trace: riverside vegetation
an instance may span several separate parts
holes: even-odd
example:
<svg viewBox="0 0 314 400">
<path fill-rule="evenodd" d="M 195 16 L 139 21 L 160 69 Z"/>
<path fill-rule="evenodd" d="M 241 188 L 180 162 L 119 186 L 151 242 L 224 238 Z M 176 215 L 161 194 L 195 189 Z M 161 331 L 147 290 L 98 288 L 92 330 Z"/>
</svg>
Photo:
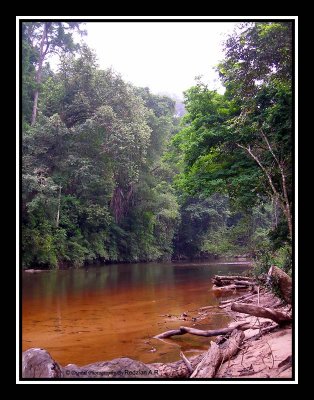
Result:
<svg viewBox="0 0 314 400">
<path fill-rule="evenodd" d="M 250 254 L 258 259 L 258 269 L 266 271 L 273 262 L 291 273 L 291 251 L 293 198 L 292 175 L 293 120 L 292 109 L 292 26 L 290 22 L 246 23 L 225 42 L 225 59 L 216 67 L 226 89 L 223 95 L 211 90 L 199 78 L 195 86 L 185 91 L 186 114 L 182 117 L 177 116 L 175 101 L 167 96 L 152 94 L 148 88 L 139 88 L 127 83 L 113 70 L 100 70 L 95 55 L 86 45 L 74 43 L 74 31 L 83 34 L 82 24 L 55 22 L 22 22 L 22 256 L 23 268 L 55 268 L 77 266 L 98 262 L 125 262 L 196 258 L 212 255 Z M 60 55 L 57 71 L 50 68 L 49 56 L 52 52 Z"/>
</svg>

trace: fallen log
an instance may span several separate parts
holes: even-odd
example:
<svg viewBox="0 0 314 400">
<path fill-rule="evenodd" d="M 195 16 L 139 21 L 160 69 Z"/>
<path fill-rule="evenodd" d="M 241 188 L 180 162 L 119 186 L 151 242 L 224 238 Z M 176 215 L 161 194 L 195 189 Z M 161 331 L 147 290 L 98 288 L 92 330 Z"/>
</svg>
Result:
<svg viewBox="0 0 314 400">
<path fill-rule="evenodd" d="M 158 335 L 154 336 L 154 338 L 159 339 L 163 339 L 178 335 L 181 335 L 189 333 L 197 336 L 210 337 L 214 336 L 223 335 L 230 333 L 237 329 L 245 330 L 250 328 L 249 324 L 246 322 L 241 322 L 227 328 L 223 328 L 214 330 L 200 330 L 195 328 L 182 326 L 178 329 L 174 330 L 170 330 L 162 333 Z"/>
<path fill-rule="evenodd" d="M 192 365 L 190 361 L 184 354 L 181 350 L 180 352 L 180 356 L 184 362 L 189 372 L 189 373 L 193 373 L 193 369 Z"/>
<path fill-rule="evenodd" d="M 26 269 L 28 270 L 24 270 L 24 272 L 29 273 L 38 273 L 46 271 L 47 270 L 33 269 Z"/>
<path fill-rule="evenodd" d="M 215 275 L 211 280 L 213 284 L 219 287 L 227 286 L 235 284 L 236 285 L 254 286 L 255 278 L 250 277 L 238 276 L 223 276 Z"/>
<path fill-rule="evenodd" d="M 248 281 L 234 280 L 234 284 L 239 285 L 251 286 L 255 286 L 256 284 L 256 282 L 254 281 Z"/>
<path fill-rule="evenodd" d="M 274 265 L 270 267 L 270 268 L 267 275 L 268 275 L 268 281 L 272 284 L 278 285 L 279 287 L 280 292 L 283 298 L 287 303 L 291 304 L 292 300 L 292 281 L 291 277 L 284 272 L 284 271 Z"/>
<path fill-rule="evenodd" d="M 231 306 L 231 310 L 234 311 L 247 314 L 252 315 L 257 317 L 268 318 L 274 321 L 279 324 L 283 324 L 289 322 L 292 320 L 291 316 L 283 312 L 282 312 L 268 308 L 263 307 L 250 304 L 242 303 L 233 303 Z"/>
<path fill-rule="evenodd" d="M 216 370 L 221 361 L 222 357 L 221 350 L 220 351 L 219 345 L 212 341 L 211 341 L 209 350 L 191 375 L 190 378 L 212 378 L 216 372 Z"/>
<path fill-rule="evenodd" d="M 224 280 L 212 279 L 212 283 L 217 286 L 219 287 L 224 286 L 230 285 L 233 284 L 233 280 Z"/>
<path fill-rule="evenodd" d="M 215 285 L 213 285 L 212 290 L 217 293 L 221 293 L 228 292 L 236 290 L 240 290 L 242 289 L 247 290 L 248 288 L 248 286 L 242 285 L 237 285 L 233 284 L 231 285 L 218 287 Z"/>
<path fill-rule="evenodd" d="M 224 280 L 243 280 L 248 281 L 255 280 L 255 278 L 254 277 L 242 276 L 228 276 L 218 275 L 214 275 L 213 279 Z"/>
<path fill-rule="evenodd" d="M 213 378 L 215 375 L 218 369 L 223 362 L 228 360 L 239 351 L 242 342 L 244 338 L 244 333 L 238 330 L 234 330 L 231 335 L 229 339 L 220 346 L 214 342 L 211 342 L 210 348 L 202 360 L 198 365 L 190 377 L 191 378 Z"/>
<path fill-rule="evenodd" d="M 223 305 L 224 305 L 236 302 L 241 301 L 252 298 L 257 295 L 257 293 L 251 294 L 252 293 L 248 294 L 238 297 L 234 299 L 224 300 L 220 301 L 220 304 Z"/>
</svg>

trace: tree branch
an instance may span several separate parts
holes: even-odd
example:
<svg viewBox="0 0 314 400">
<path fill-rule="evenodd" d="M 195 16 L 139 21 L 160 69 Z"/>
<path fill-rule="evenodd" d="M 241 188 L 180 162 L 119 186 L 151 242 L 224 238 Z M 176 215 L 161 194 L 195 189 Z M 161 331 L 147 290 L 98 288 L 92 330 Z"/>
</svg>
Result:
<svg viewBox="0 0 314 400">
<path fill-rule="evenodd" d="M 280 171 L 282 183 L 283 195 L 283 199 L 282 199 L 285 204 L 285 208 L 284 212 L 285 212 L 287 218 L 290 236 L 292 237 L 292 220 L 291 213 L 290 204 L 287 191 L 286 178 L 285 172 L 284 169 L 283 164 L 278 158 L 275 154 L 267 137 L 261 128 L 260 133 L 267 145 L 269 150 L 277 164 Z"/>
<path fill-rule="evenodd" d="M 265 167 L 258 158 L 252 151 L 250 146 L 246 147 L 238 143 L 236 143 L 237 146 L 247 151 L 250 155 L 257 163 L 260 167 L 266 176 L 272 189 L 275 196 L 281 198 L 281 196 L 276 189 L 273 183 L 272 179 L 270 175 Z"/>
<path fill-rule="evenodd" d="M 265 141 L 269 150 L 277 164 L 280 170 L 282 169 L 280 168 L 282 168 L 280 163 L 272 148 L 266 135 L 261 128 L 260 133 L 261 135 Z"/>
</svg>

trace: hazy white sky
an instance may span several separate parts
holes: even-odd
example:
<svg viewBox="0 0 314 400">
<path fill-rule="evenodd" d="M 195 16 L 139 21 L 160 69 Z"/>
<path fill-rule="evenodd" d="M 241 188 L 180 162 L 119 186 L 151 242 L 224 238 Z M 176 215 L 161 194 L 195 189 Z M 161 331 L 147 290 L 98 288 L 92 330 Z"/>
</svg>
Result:
<svg viewBox="0 0 314 400">
<path fill-rule="evenodd" d="M 91 48 L 95 49 L 100 67 L 105 68 L 111 67 L 122 75 L 124 79 L 138 86 L 148 86 L 153 93 L 166 92 L 181 95 L 183 91 L 195 84 L 195 77 L 203 74 L 203 81 L 209 84 L 210 89 L 221 89 L 217 74 L 212 68 L 223 58 L 222 41 L 226 38 L 226 34 L 231 33 L 236 24 L 227 22 L 164 23 L 155 23 L 143 22 L 139 23 L 127 22 L 123 23 L 111 22 L 94 22 L 85 24 L 88 35 L 83 39 Z"/>
</svg>

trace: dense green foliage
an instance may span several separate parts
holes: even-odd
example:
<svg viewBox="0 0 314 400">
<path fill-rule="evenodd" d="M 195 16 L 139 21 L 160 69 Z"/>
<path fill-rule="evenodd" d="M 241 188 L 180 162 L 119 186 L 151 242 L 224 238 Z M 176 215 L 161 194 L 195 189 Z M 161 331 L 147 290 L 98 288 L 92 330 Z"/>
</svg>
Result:
<svg viewBox="0 0 314 400">
<path fill-rule="evenodd" d="M 291 26 L 287 23 L 266 23 L 246 24 L 225 43 L 226 57 L 217 69 L 227 90 L 222 96 L 200 82 L 185 92 L 185 116 L 176 118 L 176 102 L 167 96 L 153 95 L 148 88 L 139 88 L 126 83 L 114 70 L 99 70 L 94 53 L 87 46 L 74 44 L 72 32 L 81 27 L 58 24 L 27 23 L 23 27 L 22 56 L 22 115 L 23 119 L 22 212 L 22 258 L 24 267 L 37 266 L 51 268 L 96 262 L 137 261 L 201 257 L 209 255 L 260 254 L 270 255 L 263 265 L 276 259 L 286 270 L 290 270 L 289 255 L 292 232 L 292 147 Z M 46 55 L 40 45 L 41 41 L 49 48 L 59 51 L 60 63 L 55 73 L 44 60 Z"/>
<path fill-rule="evenodd" d="M 291 23 L 257 23 L 243 26 L 238 33 L 229 38 L 225 45 L 226 55 L 225 60 L 217 67 L 226 89 L 224 96 L 208 89 L 206 85 L 200 82 L 185 92 L 187 114 L 183 117 L 181 130 L 172 140 L 171 158 L 180 168 L 180 172 L 175 179 L 177 189 L 184 199 L 181 203 L 185 223 L 190 220 L 189 226 L 181 226 L 178 238 L 182 249 L 190 247 L 191 254 L 196 255 L 206 252 L 221 254 L 248 252 L 252 254 L 289 245 L 292 235 L 292 76 Z"/>
<path fill-rule="evenodd" d="M 76 56 L 64 54 L 57 73 L 50 72 L 42 81 L 37 118 L 35 125 L 24 124 L 23 137 L 23 262 L 24 266 L 37 265 L 55 267 L 63 264 L 80 265 L 86 262 L 103 261 L 131 261 L 170 258 L 172 251 L 172 240 L 178 217 L 178 207 L 173 190 L 159 169 L 161 162 L 160 158 L 166 142 L 174 128 L 174 102 L 167 97 L 152 95 L 148 89 L 139 89 L 127 84 L 111 70 L 102 71 L 97 68 L 95 55 L 83 45 Z M 29 59 L 22 59 L 25 64 L 29 63 Z M 23 92 L 26 99 L 29 92 Z M 27 64 L 25 70 L 32 69 Z"/>
</svg>

